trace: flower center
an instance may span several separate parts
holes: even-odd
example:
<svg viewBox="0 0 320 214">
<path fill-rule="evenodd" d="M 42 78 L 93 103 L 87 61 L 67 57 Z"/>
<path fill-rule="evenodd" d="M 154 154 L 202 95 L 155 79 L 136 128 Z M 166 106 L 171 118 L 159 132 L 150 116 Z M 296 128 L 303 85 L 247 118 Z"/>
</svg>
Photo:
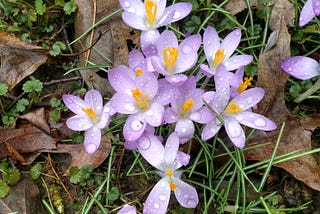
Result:
<svg viewBox="0 0 320 214">
<path fill-rule="evenodd" d="M 225 58 L 225 54 L 223 49 L 218 49 L 215 54 L 213 59 L 213 63 L 214 67 L 218 66 L 224 59 Z"/>
<path fill-rule="evenodd" d="M 165 63 L 169 71 L 167 71 L 171 73 L 172 69 L 175 65 L 178 55 L 178 49 L 174 47 L 166 47 L 168 48 L 164 48 L 163 53 Z"/>
<path fill-rule="evenodd" d="M 225 110 L 226 113 L 230 114 L 234 114 L 242 111 L 242 109 L 233 101 L 234 102 L 230 102 L 227 106 Z"/>
<path fill-rule="evenodd" d="M 135 74 L 137 77 L 141 75 L 143 72 L 141 68 L 137 68 L 135 71 Z"/>
<path fill-rule="evenodd" d="M 131 91 L 132 95 L 135 99 L 136 100 L 136 104 L 143 110 L 144 110 L 148 109 L 149 105 L 148 107 L 148 96 L 147 94 L 143 95 L 141 91 L 137 88 L 136 89 L 132 89 Z"/>
<path fill-rule="evenodd" d="M 165 173 L 167 177 L 168 175 L 169 179 L 169 184 L 171 191 L 173 191 L 177 188 L 177 184 L 173 183 L 172 178 L 173 174 L 173 170 L 170 168 L 168 169 L 167 169 Z"/>
<path fill-rule="evenodd" d="M 247 89 L 247 87 L 252 85 L 251 81 L 253 80 L 253 77 L 245 77 L 241 84 L 238 88 L 237 90 L 240 94 L 241 93 Z"/>
<path fill-rule="evenodd" d="M 155 1 L 151 0 L 146 0 L 145 2 L 145 6 L 147 18 L 148 22 L 152 24 L 155 22 L 157 11 L 157 5 Z"/>
<path fill-rule="evenodd" d="M 192 107 L 194 106 L 193 101 L 192 99 L 189 99 L 185 101 L 182 105 L 180 111 L 180 115 L 183 116 L 188 112 L 189 112 Z"/>
<path fill-rule="evenodd" d="M 97 120 L 97 116 L 92 108 L 81 108 L 81 110 L 85 112 L 93 121 L 96 121 Z"/>
</svg>

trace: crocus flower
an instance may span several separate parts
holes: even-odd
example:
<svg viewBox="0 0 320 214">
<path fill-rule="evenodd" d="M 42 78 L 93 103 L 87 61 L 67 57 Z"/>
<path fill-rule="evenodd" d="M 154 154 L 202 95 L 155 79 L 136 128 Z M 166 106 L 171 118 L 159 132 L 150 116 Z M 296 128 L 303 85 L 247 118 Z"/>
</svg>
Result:
<svg viewBox="0 0 320 214">
<path fill-rule="evenodd" d="M 299 22 L 299 26 L 301 27 L 305 25 L 311 21 L 314 17 L 319 15 L 320 13 L 320 0 L 307 0 L 307 1 L 303 7 L 300 14 Z"/>
<path fill-rule="evenodd" d="M 182 19 L 188 15 L 191 11 L 192 7 L 192 3 L 177 3 L 170 6 L 166 8 L 166 0 L 145 0 L 144 3 L 140 0 L 120 0 L 120 4 L 124 11 L 122 14 L 122 18 L 125 23 L 129 26 L 136 29 L 142 30 L 141 41 L 142 50 L 143 50 L 145 54 L 152 54 L 152 51 L 146 51 L 146 50 L 154 48 L 153 44 L 156 42 L 159 35 L 157 28 L 164 26 Z"/>
<path fill-rule="evenodd" d="M 209 65 L 204 64 L 200 65 L 201 71 L 206 75 L 210 77 L 214 75 L 216 71 L 217 66 L 223 63 L 227 70 L 229 71 L 237 69 L 242 66 L 249 64 L 254 58 L 250 55 L 242 55 L 232 56 L 232 55 L 238 46 L 240 42 L 241 36 L 241 29 L 236 29 L 226 36 L 224 40 L 220 43 L 219 37 L 216 31 L 213 27 L 210 26 L 205 29 L 203 37 L 203 45 L 206 58 Z"/>
<path fill-rule="evenodd" d="M 241 67 L 237 69 L 234 75 L 234 76 L 238 81 L 238 82 L 234 84 L 230 83 L 231 87 L 231 93 L 230 95 L 232 99 L 244 91 L 250 86 L 252 85 L 253 78 L 251 77 L 244 77 L 244 66 L 241 66 Z"/>
<path fill-rule="evenodd" d="M 173 132 L 167 139 L 165 146 L 155 137 L 149 136 L 151 137 L 146 136 L 140 139 L 138 143 L 138 148 L 143 158 L 160 171 L 158 173 L 162 178 L 152 189 L 144 205 L 143 214 L 165 214 L 167 209 L 171 193 L 173 191 L 180 205 L 187 208 L 195 208 L 199 201 L 197 192 L 195 188 L 181 180 L 182 172 L 176 170 L 188 163 L 189 159 L 181 161 L 178 154 L 179 140 L 177 133 Z"/>
<path fill-rule="evenodd" d="M 281 61 L 279 65 L 285 72 L 294 77 L 301 80 L 305 80 L 310 79 L 316 76 L 319 76 L 319 68 L 320 70 L 319 62 L 311 58 L 303 56 L 294 56 Z"/>
<path fill-rule="evenodd" d="M 108 103 L 103 106 L 103 99 L 100 93 L 96 90 L 91 90 L 86 93 L 84 100 L 76 96 L 72 95 L 63 95 L 63 100 L 65 104 L 70 110 L 76 114 L 72 117 L 67 120 L 66 123 L 69 128 L 75 131 L 85 131 L 85 135 L 84 144 L 85 149 L 88 154 L 93 154 L 98 148 L 100 144 L 101 138 L 101 130 L 107 126 L 110 121 L 110 116 L 115 113 L 113 109 L 110 105 L 110 103 Z"/>
<path fill-rule="evenodd" d="M 127 204 L 123 206 L 124 207 L 120 209 L 117 213 L 118 214 L 136 214 L 137 212 L 136 207 L 131 205 L 127 205 Z"/>
<path fill-rule="evenodd" d="M 171 83 L 178 84 L 183 82 L 187 80 L 187 76 L 182 73 L 193 67 L 196 63 L 198 58 L 197 52 L 201 44 L 201 37 L 199 34 L 190 36 L 186 38 L 178 45 L 178 40 L 174 32 L 169 30 L 165 30 L 160 36 L 157 42 L 157 49 L 158 57 L 152 57 L 151 60 L 154 67 L 160 74 L 164 75 L 167 81 Z"/>
<path fill-rule="evenodd" d="M 196 81 L 194 76 L 190 76 L 184 84 L 179 87 L 180 92 L 180 96 L 175 99 L 171 102 L 171 107 L 167 108 L 164 115 L 164 121 L 168 123 L 176 123 L 175 127 L 175 131 L 178 135 L 182 144 L 186 142 L 193 137 L 194 133 L 194 126 L 193 121 L 203 120 L 203 115 L 200 114 L 202 113 L 200 110 L 203 105 L 202 96 L 204 93 L 203 89 L 196 88 Z"/>
<path fill-rule="evenodd" d="M 203 97 L 205 101 L 209 104 L 211 109 L 214 111 L 215 117 L 212 121 L 208 122 L 205 126 L 202 133 L 202 140 L 207 140 L 215 135 L 220 129 L 224 125 L 228 136 L 235 146 L 239 148 L 244 148 L 245 144 L 245 134 L 240 124 L 253 128 L 261 130 L 270 131 L 276 129 L 276 124 L 267 118 L 259 114 L 251 112 L 250 109 L 258 103 L 264 97 L 264 89 L 256 87 L 246 90 L 230 101 L 230 87 L 227 83 L 226 85 L 227 79 L 225 75 L 226 71 L 223 65 L 222 65 L 217 68 L 217 72 L 215 76 L 215 83 L 216 91 L 215 93 L 207 92 Z"/>
</svg>

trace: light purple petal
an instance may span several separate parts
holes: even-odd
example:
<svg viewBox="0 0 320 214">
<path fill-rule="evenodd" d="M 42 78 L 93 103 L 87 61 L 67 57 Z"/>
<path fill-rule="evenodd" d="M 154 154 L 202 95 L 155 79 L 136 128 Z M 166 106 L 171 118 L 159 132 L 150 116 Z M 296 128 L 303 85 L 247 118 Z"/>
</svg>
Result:
<svg viewBox="0 0 320 214">
<path fill-rule="evenodd" d="M 164 12 L 166 8 L 166 6 L 167 0 L 158 0 L 156 1 L 157 5 L 157 9 L 156 20 L 162 19 L 160 18 L 162 17 Z"/>
<path fill-rule="evenodd" d="M 225 66 L 222 64 L 220 64 L 217 68 L 216 73 L 214 77 L 215 86 L 218 99 L 217 101 L 220 102 L 222 106 L 226 106 L 227 102 L 228 103 L 230 96 L 230 91 L 229 76 L 227 73 Z"/>
<path fill-rule="evenodd" d="M 193 90 L 185 96 L 185 101 L 191 99 L 193 100 L 193 106 L 190 110 L 190 112 L 196 111 L 197 110 L 203 106 L 202 97 L 203 93 L 204 95 L 204 90 L 202 89 L 197 88 Z"/>
<path fill-rule="evenodd" d="M 119 93 L 114 94 L 111 100 L 112 107 L 118 112 L 122 114 L 132 114 L 136 113 L 140 110 L 138 106 L 135 103 L 135 99 L 130 95 L 121 92 L 117 92 Z"/>
<path fill-rule="evenodd" d="M 169 123 L 169 124 L 177 122 L 177 121 L 179 118 L 176 112 L 175 113 L 172 107 L 166 109 L 164 114 L 164 118 L 163 118 L 165 123 Z"/>
<path fill-rule="evenodd" d="M 239 29 L 235 29 L 225 37 L 221 44 L 221 48 L 225 51 L 225 59 L 228 59 L 234 52 L 238 46 L 240 42 L 241 36 L 241 30 Z"/>
<path fill-rule="evenodd" d="M 159 103 L 155 102 L 149 107 L 151 108 L 143 113 L 144 118 L 148 124 L 154 127 L 160 126 L 162 122 L 164 111 L 164 106 Z"/>
<path fill-rule="evenodd" d="M 165 79 L 170 83 L 176 86 L 178 86 L 184 83 L 188 78 L 186 75 L 182 74 L 176 74 L 174 75 L 169 75 L 165 76 Z"/>
<path fill-rule="evenodd" d="M 187 166 L 190 160 L 190 155 L 187 154 L 183 152 L 179 151 L 177 153 L 176 160 L 183 166 Z"/>
<path fill-rule="evenodd" d="M 197 205 L 199 201 L 198 195 L 196 189 L 192 186 L 177 178 L 173 177 L 173 183 L 177 184 L 177 188 L 174 191 L 176 198 L 180 205 L 187 208 L 195 208 Z"/>
<path fill-rule="evenodd" d="M 140 42 L 141 44 L 141 48 L 145 56 L 148 57 L 152 56 L 156 56 L 158 55 L 157 48 L 156 43 L 157 45 L 157 41 L 160 36 L 160 34 L 158 30 L 146 30 L 141 32 Z"/>
<path fill-rule="evenodd" d="M 154 98 L 158 91 L 158 81 L 156 76 L 152 73 L 148 72 L 145 72 L 136 78 L 136 87 L 144 94 L 148 94 L 149 101 L 150 100 L 152 100 Z"/>
<path fill-rule="evenodd" d="M 141 137 L 146 127 L 146 122 L 136 115 L 130 115 L 127 119 L 124 126 L 123 131 L 123 133 L 125 140 L 130 141 L 134 141 Z"/>
<path fill-rule="evenodd" d="M 124 147 L 129 150 L 136 150 L 138 148 L 137 143 L 137 141 L 125 141 L 124 143 Z"/>
<path fill-rule="evenodd" d="M 213 56 L 218 49 L 220 49 L 220 39 L 217 32 L 214 27 L 208 26 L 205 30 L 203 36 L 203 45 L 206 58 L 207 58 L 208 64 L 212 65 L 213 57 L 215 56 Z"/>
<path fill-rule="evenodd" d="M 155 99 L 154 98 L 155 102 L 158 102 L 162 104 L 162 105 L 166 105 L 173 101 L 175 99 L 180 96 L 180 93 L 178 89 L 164 79 L 160 79 L 158 82 L 159 84 L 158 93 Z"/>
<path fill-rule="evenodd" d="M 109 124 L 110 120 L 110 116 L 114 114 L 115 112 L 115 111 L 111 105 L 111 102 L 110 101 L 104 105 L 101 116 L 100 121 L 96 126 L 97 127 L 100 129 L 103 129 L 104 128 Z"/>
<path fill-rule="evenodd" d="M 320 0 L 313 0 L 312 3 L 313 10 L 316 16 L 320 15 Z"/>
<path fill-rule="evenodd" d="M 145 59 L 143 54 L 142 53 L 142 52 L 137 49 L 133 49 L 133 50 L 129 52 L 128 58 L 128 62 L 129 68 L 134 69 L 139 66 L 140 66 L 141 62 Z"/>
<path fill-rule="evenodd" d="M 178 149 L 180 143 L 178 134 L 176 132 L 172 132 L 169 136 L 166 142 L 164 149 L 164 157 L 165 157 L 163 161 L 169 166 L 171 166 L 174 162 L 176 158 Z"/>
<path fill-rule="evenodd" d="M 186 71 L 193 67 L 197 61 L 198 57 L 198 50 L 201 44 L 201 38 L 200 34 L 196 34 L 198 35 L 193 35 L 183 40 L 179 46 L 179 54 L 177 59 L 175 73 L 181 73 Z"/>
<path fill-rule="evenodd" d="M 254 112 L 242 111 L 244 112 L 240 112 L 235 115 L 235 118 L 242 124 L 249 127 L 261 130 L 270 131 L 276 129 L 277 127 L 275 123 L 269 119 L 259 114 L 253 113 Z"/>
<path fill-rule="evenodd" d="M 140 16 L 143 16 L 145 12 L 144 11 L 144 4 L 139 0 L 129 0 L 131 1 L 125 0 L 119 0 L 119 2 L 124 11 L 131 12 L 129 13 L 134 13 Z"/>
<path fill-rule="evenodd" d="M 233 102 L 244 111 L 254 106 L 263 98 L 264 94 L 264 89 L 259 87 L 254 87 L 256 88 L 252 88 L 248 89 L 241 93 L 230 102 Z"/>
<path fill-rule="evenodd" d="M 161 164 L 164 160 L 165 150 L 163 145 L 157 137 L 150 133 L 146 132 L 138 139 L 138 149 L 140 153 L 147 162 L 156 168 L 160 170 L 161 170 Z"/>
<path fill-rule="evenodd" d="M 97 115 L 100 115 L 103 107 L 103 99 L 99 91 L 95 90 L 90 90 L 85 94 L 84 101 L 89 104 L 89 105 L 94 111 Z"/>
<path fill-rule="evenodd" d="M 166 19 L 161 18 L 159 21 L 158 25 L 161 26 L 167 25 L 173 22 L 175 22 L 184 18 L 191 12 L 192 8 L 192 4 L 190 3 L 176 3 L 166 8 L 164 12 L 163 11 L 163 15 L 168 14 L 165 16 L 167 16 L 171 18 L 164 18 Z"/>
<path fill-rule="evenodd" d="M 85 101 L 78 97 L 73 95 L 66 94 L 62 97 L 65 105 L 74 113 L 80 115 L 86 115 L 86 113 L 81 109 L 85 108 L 89 108 L 92 107 L 88 105 Z"/>
<path fill-rule="evenodd" d="M 224 119 L 224 125 L 228 136 L 232 142 L 235 146 L 241 149 L 244 148 L 245 144 L 245 134 L 241 126 L 238 121 L 231 117 L 227 117 L 225 118 Z"/>
<path fill-rule="evenodd" d="M 204 106 L 197 111 L 190 114 L 189 119 L 190 119 L 198 123 L 205 124 L 215 119 L 215 115 L 214 114 L 210 109 L 205 106 Z"/>
<path fill-rule="evenodd" d="M 243 66 L 247 65 L 252 62 L 253 58 L 251 55 L 239 55 L 231 57 L 230 58 L 223 62 L 223 63 L 228 71 L 235 70 Z"/>
<path fill-rule="evenodd" d="M 149 29 L 145 26 L 145 22 L 143 16 L 139 16 L 135 13 L 127 12 L 126 11 L 122 13 L 122 19 L 125 24 L 132 28 L 144 31 Z"/>
<path fill-rule="evenodd" d="M 90 129 L 93 125 L 92 121 L 91 120 L 88 116 L 84 115 L 85 116 L 75 115 L 72 117 L 68 118 L 68 120 L 66 122 L 67 127 L 71 129 L 71 130 L 78 131 L 82 131 Z"/>
<path fill-rule="evenodd" d="M 101 140 L 101 131 L 99 128 L 93 127 L 92 128 L 86 131 L 85 132 L 84 145 L 86 152 L 90 155 L 96 152 L 99 147 Z"/>
<path fill-rule="evenodd" d="M 194 134 L 194 126 L 193 122 L 189 119 L 181 119 L 177 121 L 175 129 L 175 132 L 177 132 L 178 136 L 182 138 L 188 138 L 193 136 Z"/>
<path fill-rule="evenodd" d="M 118 92 L 124 92 L 128 90 L 133 89 L 135 86 L 134 79 L 135 77 L 133 71 L 128 68 L 127 66 L 121 65 L 117 67 L 109 70 L 108 73 L 108 79 L 112 87 Z"/>
<path fill-rule="evenodd" d="M 202 132 L 201 138 L 204 142 L 205 141 L 211 138 L 220 130 L 221 126 L 221 124 L 217 125 L 216 120 L 216 119 L 212 121 L 207 123 L 203 129 Z"/>
<path fill-rule="evenodd" d="M 171 192 L 170 187 L 168 183 L 169 182 L 168 177 L 164 177 L 155 185 L 149 194 L 149 195 L 144 205 L 143 212 L 145 214 L 164 214 L 166 213 L 170 197 Z"/>
<path fill-rule="evenodd" d="M 213 66 L 212 69 L 207 65 L 205 64 L 201 64 L 200 67 L 199 72 L 200 72 L 207 76 L 207 77 L 211 77 L 214 76 L 215 72 L 215 69 Z M 214 70 L 212 70 L 213 68 Z"/>
<path fill-rule="evenodd" d="M 319 67 L 319 63 L 315 60 L 311 58 L 303 56 L 293 56 L 295 57 L 288 58 L 280 62 L 279 66 L 286 72 L 294 77 L 302 80 L 306 80 L 314 77 L 319 75 L 319 70 L 318 72 Z"/>
<path fill-rule="evenodd" d="M 123 206 L 123 208 L 118 211 L 117 214 L 136 214 L 137 212 L 136 208 L 137 207 L 133 206 L 127 204 Z"/>
<path fill-rule="evenodd" d="M 303 7 L 300 13 L 299 24 L 300 28 L 301 27 L 305 25 L 311 21 L 316 15 L 313 9 L 313 8 L 312 4 L 313 0 L 307 0 L 307 1 Z"/>
<path fill-rule="evenodd" d="M 164 54 L 163 55 L 164 49 L 169 47 L 172 48 L 177 48 L 178 50 L 178 41 L 176 36 L 174 32 L 170 30 L 164 30 L 166 31 L 162 32 L 158 40 L 157 46 L 158 48 L 158 55 L 160 59 L 160 61 L 163 65 L 165 68 Z"/>
</svg>

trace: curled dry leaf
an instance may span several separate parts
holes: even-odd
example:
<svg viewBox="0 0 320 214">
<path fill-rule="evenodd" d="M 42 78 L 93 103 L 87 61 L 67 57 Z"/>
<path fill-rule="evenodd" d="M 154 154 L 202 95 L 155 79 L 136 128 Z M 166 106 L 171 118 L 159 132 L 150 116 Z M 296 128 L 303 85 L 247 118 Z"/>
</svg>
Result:
<svg viewBox="0 0 320 214">
<path fill-rule="evenodd" d="M 286 124 L 277 153 L 277 156 L 291 152 L 296 151 L 302 152 L 311 150 L 311 138 L 312 132 L 315 128 L 320 126 L 319 116 L 311 116 L 308 118 L 304 118 L 290 114 L 285 105 L 284 92 L 286 85 L 288 75 L 280 69 L 278 65 L 280 61 L 288 57 L 290 53 L 290 37 L 285 23 L 282 18 L 281 25 L 276 46 L 269 51 L 264 53 L 259 56 L 258 73 L 258 79 L 257 86 L 261 87 L 265 89 L 265 98 L 258 104 L 257 112 L 264 115 L 277 123 L 278 129 L 269 133 L 259 132 L 249 141 L 249 145 L 260 144 L 270 142 L 264 146 L 246 151 L 246 159 L 262 161 L 270 158 L 274 150 L 274 146 L 279 134 L 279 130 L 283 122 Z M 320 169 L 316 161 L 312 155 L 305 155 L 305 156 L 281 163 L 277 165 L 291 174 L 297 179 L 314 189 L 320 191 Z"/>
<path fill-rule="evenodd" d="M 45 133 L 50 134 L 50 128 L 47 121 L 46 114 L 44 108 L 39 108 L 35 110 L 27 113 L 19 117 L 20 119 L 24 119 L 28 121 L 38 128 L 45 132 Z"/>
<path fill-rule="evenodd" d="M 13 35 L 5 32 L 0 32 L 0 54 L 1 60 L 0 81 L 8 84 L 9 91 L 22 80 L 26 77 L 33 73 L 38 67 L 46 62 L 49 56 L 48 51 L 42 47 L 36 46 L 24 41 Z"/>
</svg>

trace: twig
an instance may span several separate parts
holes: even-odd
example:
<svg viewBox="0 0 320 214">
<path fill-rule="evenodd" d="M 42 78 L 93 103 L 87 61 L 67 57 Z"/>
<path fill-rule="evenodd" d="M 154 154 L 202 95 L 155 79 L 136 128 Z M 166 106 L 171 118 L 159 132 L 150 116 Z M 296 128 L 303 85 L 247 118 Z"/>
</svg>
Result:
<svg viewBox="0 0 320 214">
<path fill-rule="evenodd" d="M 48 157 L 51 168 L 56 177 L 59 181 L 65 191 L 68 196 L 70 201 L 73 202 L 74 202 L 74 198 L 68 190 L 67 188 L 64 184 L 62 180 L 55 170 L 53 166 L 51 156 L 50 158 L 50 153 L 48 153 Z"/>
<path fill-rule="evenodd" d="M 50 194 L 48 187 L 44 179 L 41 177 L 41 179 L 47 192 L 48 197 L 49 201 L 51 207 L 53 207 L 53 206 Z"/>
<path fill-rule="evenodd" d="M 65 79 L 52 80 L 48 82 L 46 82 L 42 85 L 46 86 L 50 86 L 52 85 L 61 83 L 75 81 L 80 80 L 83 78 L 76 76 L 78 77 L 63 78 Z"/>
</svg>

